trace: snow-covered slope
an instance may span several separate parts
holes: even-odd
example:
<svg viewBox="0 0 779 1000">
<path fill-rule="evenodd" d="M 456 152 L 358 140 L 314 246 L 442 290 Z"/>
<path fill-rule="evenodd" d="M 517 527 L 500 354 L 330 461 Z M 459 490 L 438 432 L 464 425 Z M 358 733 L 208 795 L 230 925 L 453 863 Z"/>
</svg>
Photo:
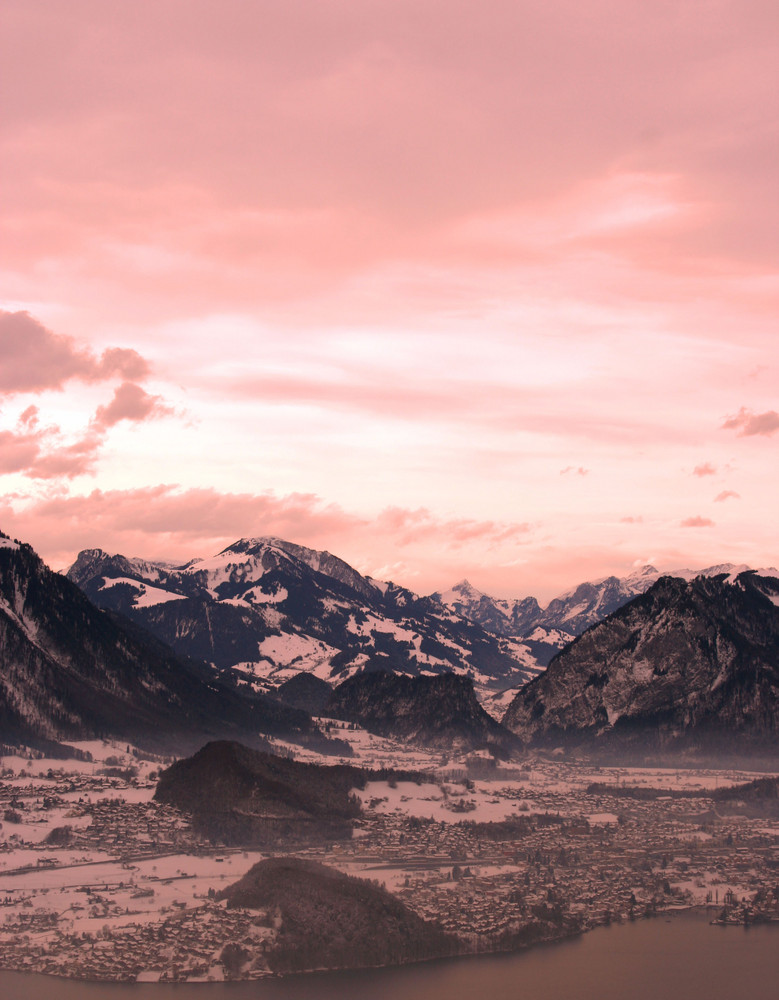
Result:
<svg viewBox="0 0 779 1000">
<path fill-rule="evenodd" d="M 497 689 L 522 682 L 535 674 L 535 661 L 523 644 L 493 634 L 450 608 L 390 583 L 380 583 L 362 575 L 336 556 L 270 537 L 241 539 L 211 558 L 193 560 L 179 567 L 111 555 L 95 549 L 82 552 L 67 574 L 97 605 L 121 612 L 172 645 L 179 652 L 237 672 L 242 679 L 261 689 L 280 683 L 303 669 L 333 684 L 363 670 L 381 668 L 407 674 L 456 672 L 472 677 L 478 689 Z"/>
</svg>

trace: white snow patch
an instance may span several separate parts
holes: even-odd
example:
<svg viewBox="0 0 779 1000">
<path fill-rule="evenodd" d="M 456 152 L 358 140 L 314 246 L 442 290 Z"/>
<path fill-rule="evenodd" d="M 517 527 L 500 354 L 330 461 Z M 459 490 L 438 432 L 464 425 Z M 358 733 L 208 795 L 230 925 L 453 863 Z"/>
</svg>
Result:
<svg viewBox="0 0 779 1000">
<path fill-rule="evenodd" d="M 283 588 L 279 588 L 275 593 L 267 593 L 260 589 L 255 588 L 245 593 L 242 601 L 257 604 L 276 604 L 285 601 L 289 595 L 287 590 Z"/>
<path fill-rule="evenodd" d="M 322 640 L 307 635 L 296 633 L 284 633 L 280 635 L 268 636 L 258 644 L 259 657 L 270 661 L 278 668 L 294 665 L 296 669 L 314 673 L 316 676 L 329 677 L 330 667 L 330 659 L 339 651 Z"/>
<path fill-rule="evenodd" d="M 165 589 L 153 586 L 147 583 L 142 583 L 133 579 L 124 577 L 108 578 L 104 577 L 100 590 L 106 590 L 121 584 L 127 584 L 138 592 L 133 602 L 134 607 L 146 607 L 177 600 L 185 599 L 183 595 L 173 593 Z"/>
<path fill-rule="evenodd" d="M 654 675 L 654 671 L 652 665 L 646 660 L 636 660 L 633 665 L 633 676 L 635 681 L 640 684 L 648 684 L 652 679 Z"/>
</svg>

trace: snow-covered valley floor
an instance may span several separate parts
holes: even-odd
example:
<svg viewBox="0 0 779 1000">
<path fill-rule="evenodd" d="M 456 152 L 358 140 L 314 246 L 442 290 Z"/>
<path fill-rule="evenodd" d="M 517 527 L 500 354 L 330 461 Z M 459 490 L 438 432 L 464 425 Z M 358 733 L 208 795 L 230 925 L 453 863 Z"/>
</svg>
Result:
<svg viewBox="0 0 779 1000">
<path fill-rule="evenodd" d="M 354 756 L 343 761 L 374 769 L 391 766 L 424 773 L 416 780 L 369 781 L 357 794 L 364 810 L 351 839 L 302 852 L 351 874 L 378 880 L 424 917 L 439 920 L 452 933 L 490 937 L 505 928 L 507 934 L 535 919 L 578 919 L 582 926 L 654 912 L 657 908 L 708 903 L 733 916 L 747 911 L 779 916 L 775 874 L 779 865 L 779 814 L 736 802 L 725 807 L 702 794 L 765 776 L 741 770 L 613 767 L 535 757 L 491 769 L 482 757 L 463 758 L 406 747 L 336 723 L 330 734 L 350 742 Z M 5 756 L 0 763 L 0 967 L 109 979 L 204 979 L 263 974 L 262 961 L 237 971 L 224 961 L 225 946 L 238 938 L 255 943 L 259 954 L 275 931 L 256 912 L 227 910 L 213 895 L 242 876 L 264 853 L 202 842 L 182 814 L 153 800 L 157 774 L 171 762 L 112 741 L 77 743 L 91 761 Z M 325 764 L 338 762 L 288 743 L 276 742 L 278 752 Z M 669 796 L 647 801 L 624 794 L 626 788 L 661 790 Z"/>
</svg>

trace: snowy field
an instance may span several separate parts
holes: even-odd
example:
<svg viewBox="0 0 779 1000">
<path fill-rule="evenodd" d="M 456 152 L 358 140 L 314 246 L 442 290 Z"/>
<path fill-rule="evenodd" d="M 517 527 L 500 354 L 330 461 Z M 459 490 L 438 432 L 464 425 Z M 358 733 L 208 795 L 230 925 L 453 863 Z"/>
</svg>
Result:
<svg viewBox="0 0 779 1000">
<path fill-rule="evenodd" d="M 84 761 L 5 756 L 0 762 L 0 940 L 24 927 L 26 939 L 45 949 L 48 917 L 55 919 L 59 934 L 105 936 L 116 930 L 147 925 L 202 909 L 213 914 L 213 894 L 237 880 L 263 856 L 260 852 L 203 846 L 192 834 L 185 817 L 152 801 L 158 774 L 172 759 L 151 757 L 126 744 L 96 740 L 75 744 L 93 759 Z M 419 780 L 370 781 L 358 792 L 367 822 L 355 829 L 354 843 L 348 850 L 335 844 L 329 852 L 315 851 L 314 856 L 347 872 L 377 880 L 393 891 L 428 882 L 442 891 L 453 890 L 450 861 L 409 855 L 406 861 L 397 849 L 384 856 L 360 847 L 372 822 L 401 823 L 411 818 L 440 824 L 481 823 L 546 816 L 583 821 L 606 837 L 625 819 L 610 808 L 598 808 L 599 798 L 585 793 L 590 783 L 695 791 L 744 783 L 764 775 L 741 770 L 607 767 L 532 757 L 512 765 L 499 765 L 491 777 L 475 776 L 467 757 L 408 747 L 341 723 L 327 723 L 328 736 L 348 741 L 354 754 L 348 758 L 324 757 L 286 741 L 271 741 L 276 752 L 323 764 L 348 763 L 374 769 L 394 767 L 420 773 Z M 697 823 L 671 819 L 667 834 L 683 857 L 689 850 L 690 860 L 672 883 L 696 903 L 747 896 L 754 874 L 746 862 L 736 878 L 696 867 L 695 852 L 711 841 L 711 834 Z M 468 860 L 470 878 L 517 875 L 516 858 L 498 848 Z M 779 854 L 779 821 L 763 818 L 749 829 Z"/>
</svg>

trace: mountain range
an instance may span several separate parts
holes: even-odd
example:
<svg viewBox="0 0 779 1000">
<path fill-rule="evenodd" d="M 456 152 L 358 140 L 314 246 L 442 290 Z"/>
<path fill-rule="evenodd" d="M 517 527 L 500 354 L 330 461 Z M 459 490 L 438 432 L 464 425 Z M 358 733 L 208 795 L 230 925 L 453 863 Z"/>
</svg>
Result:
<svg viewBox="0 0 779 1000">
<path fill-rule="evenodd" d="M 499 689 L 527 680 L 534 672 L 534 660 L 512 639 L 498 636 L 431 597 L 421 597 L 404 588 L 365 577 L 337 557 L 275 538 L 241 539 L 208 560 L 194 560 L 178 567 L 108 554 L 98 549 L 82 551 L 66 574 L 97 606 L 121 613 L 185 655 L 212 663 L 216 669 L 235 672 L 256 691 L 269 691 L 302 670 L 334 685 L 363 670 L 385 670 L 413 675 L 455 672 L 468 676 L 482 689 Z"/>
<path fill-rule="evenodd" d="M 519 599 L 498 599 L 483 593 L 464 580 L 445 592 L 432 594 L 434 598 L 493 634 L 518 641 L 526 647 L 535 658 L 539 667 L 545 667 L 557 653 L 594 624 L 598 623 L 653 586 L 663 574 L 689 581 L 699 576 L 709 577 L 725 575 L 731 577 L 749 570 L 748 566 L 727 563 L 699 570 L 679 569 L 661 574 L 653 565 L 645 565 L 625 577 L 608 576 L 599 580 L 583 582 L 552 600 L 543 608 L 533 596 Z M 766 575 L 779 575 L 775 568 L 758 571 Z"/>
<path fill-rule="evenodd" d="M 95 549 L 82 551 L 66 573 L 99 607 L 121 613 L 173 647 L 179 654 L 211 663 L 219 671 L 229 671 L 256 692 L 271 692 L 299 672 L 311 674 L 333 686 L 362 671 L 385 670 L 408 675 L 458 673 L 472 678 L 479 696 L 494 714 L 501 712 L 512 692 L 540 673 L 557 653 L 581 633 L 648 589 L 661 575 L 649 565 L 628 576 L 583 583 L 542 608 L 534 596 L 512 601 L 493 598 L 474 589 L 466 580 L 446 592 L 423 597 L 397 585 L 365 577 L 338 557 L 274 537 L 240 539 L 209 559 L 194 559 L 180 566 L 132 558 Z M 701 572 L 708 575 L 743 570 L 747 567 L 717 566 Z M 683 569 L 676 574 L 689 580 L 698 574 Z"/>
<path fill-rule="evenodd" d="M 474 696 L 496 692 L 511 701 L 503 722 L 526 745 L 708 745 L 775 746 L 779 705 L 779 583 L 775 571 L 750 571 L 727 565 L 660 579 L 651 566 L 623 581 L 613 578 L 581 585 L 542 609 L 537 602 L 497 602 L 463 586 L 455 589 L 460 610 L 450 606 L 454 594 L 420 597 L 403 588 L 364 577 L 336 557 L 276 539 L 243 539 L 209 560 L 196 560 L 178 567 L 87 550 L 64 577 L 47 568 L 29 546 L 0 534 L 0 737 L 32 743 L 111 735 L 139 742 L 181 737 L 198 746 L 207 738 L 280 733 L 301 742 L 316 737 L 309 712 L 347 719 L 397 739 L 462 749 L 488 745 L 501 753 L 515 749 L 514 738 L 483 713 Z M 510 654 L 518 640 L 485 629 L 583 628 L 589 619 L 596 621 L 562 649 L 540 675 Z M 459 612 L 482 616 L 483 625 Z"/>
<path fill-rule="evenodd" d="M 504 724 L 531 745 L 548 746 L 561 744 L 701 748 L 705 750 L 762 747 L 775 752 L 779 717 L 779 579 L 753 571 L 725 572 L 687 579 L 662 576 L 648 590 L 581 635 L 552 660 L 546 671 L 519 691 L 503 718 Z"/>
</svg>

